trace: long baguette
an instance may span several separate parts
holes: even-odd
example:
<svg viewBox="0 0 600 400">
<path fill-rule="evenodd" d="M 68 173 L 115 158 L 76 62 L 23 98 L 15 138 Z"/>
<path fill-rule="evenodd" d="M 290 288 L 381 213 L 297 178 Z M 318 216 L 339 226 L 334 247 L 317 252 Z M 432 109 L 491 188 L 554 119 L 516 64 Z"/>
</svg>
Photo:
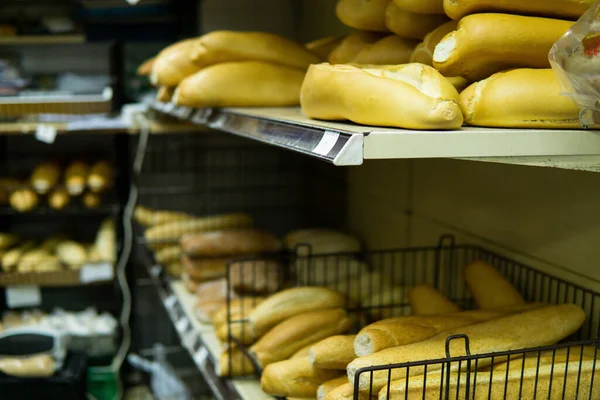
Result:
<svg viewBox="0 0 600 400">
<path fill-rule="evenodd" d="M 171 45 L 162 50 L 155 58 L 150 76 L 150 81 L 156 86 L 165 86 L 172 87 L 176 86 L 186 77 L 198 71 L 201 67 L 193 62 L 190 56 L 191 52 L 195 48 L 197 39 L 187 39 Z"/>
<path fill-rule="evenodd" d="M 311 311 L 292 317 L 277 325 L 263 336 L 250 348 L 251 352 L 255 355 L 261 366 L 265 366 L 274 362 L 285 360 L 302 348 L 311 343 L 317 342 L 327 337 L 343 333 L 349 329 L 351 322 L 344 309 L 339 308 L 320 311 Z M 267 300 L 256 308 L 258 308 L 268 302 Z"/>
<path fill-rule="evenodd" d="M 226 214 L 180 221 L 170 222 L 154 226 L 146 230 L 145 237 L 148 242 L 162 242 L 178 240 L 182 236 L 187 233 L 200 232 L 219 229 L 234 228 L 242 228 L 251 226 L 253 222 L 251 217 L 246 214 L 239 213 L 237 214 Z"/>
<path fill-rule="evenodd" d="M 180 221 L 191 220 L 189 219 L 197 218 L 188 213 L 182 212 L 163 210 L 157 210 L 148 208 L 140 205 L 136 207 L 134 214 L 134 219 L 140 224 L 145 227 L 151 227 L 157 225 Z"/>
<path fill-rule="evenodd" d="M 358 55 L 362 49 L 369 45 L 373 44 L 384 37 L 383 35 L 372 32 L 368 32 L 358 31 L 359 32 L 354 32 L 345 37 L 335 49 L 329 54 L 328 61 L 332 64 L 343 64 L 348 63 Z"/>
<path fill-rule="evenodd" d="M 320 385 L 317 390 L 317 400 L 325 400 L 326 396 L 332 391 L 340 386 L 348 383 L 347 376 L 344 376 L 334 379 L 325 382 Z"/>
<path fill-rule="evenodd" d="M 359 30 L 372 31 L 387 32 L 388 30 L 385 24 L 385 10 L 390 0 L 339 0 L 336 7 L 336 14 L 339 20 L 346 25 Z"/>
<path fill-rule="evenodd" d="M 354 350 L 354 341 L 357 335 L 336 335 L 325 339 L 313 345 L 309 353 L 309 357 L 312 364 L 317 368 L 345 370 L 348 364 L 356 358 Z"/>
<path fill-rule="evenodd" d="M 459 312 L 460 308 L 440 292 L 428 285 L 423 284 L 413 287 L 409 293 L 408 297 L 412 312 L 415 315 L 426 315 L 447 314 Z"/>
<path fill-rule="evenodd" d="M 392 0 L 396 5 L 403 10 L 418 14 L 444 14 L 444 9 L 443 0 Z"/>
<path fill-rule="evenodd" d="M 284 290 L 273 295 L 256 307 L 248 317 L 249 323 L 255 336 L 260 337 L 270 329 L 279 323 L 289 318 L 302 313 L 325 308 L 333 308 L 344 307 L 346 303 L 344 296 L 333 290 L 322 287 L 298 287 Z"/>
<path fill-rule="evenodd" d="M 385 23 L 387 28 L 392 32 L 404 38 L 422 39 L 430 32 L 442 24 L 449 21 L 445 14 L 417 14 L 398 7 L 392 0 L 387 6 L 385 14 Z"/>
<path fill-rule="evenodd" d="M 216 366 L 216 372 L 218 376 L 233 376 L 231 377 L 249 375 L 254 373 L 255 368 L 249 358 L 238 348 L 234 346 L 234 347 L 228 349 L 220 355 L 218 364 Z"/>
<path fill-rule="evenodd" d="M 138 68 L 136 71 L 136 75 L 141 76 L 148 76 L 151 74 L 153 65 L 155 60 L 155 57 L 151 57 L 138 66 Z"/>
<path fill-rule="evenodd" d="M 527 1 L 513 0 L 443 0 L 443 8 L 446 14 L 451 18 L 456 20 L 470 14 L 494 12 L 502 12 L 510 14 L 533 15 L 577 20 L 596 0 L 531 0 Z"/>
<path fill-rule="evenodd" d="M 330 36 L 312 41 L 305 44 L 305 48 L 314 54 L 318 56 L 321 60 L 326 61 L 332 52 L 342 41 L 344 37 L 338 36 Z"/>
<path fill-rule="evenodd" d="M 434 66 L 445 76 L 461 76 L 471 81 L 477 81 L 488 77 L 495 73 L 506 69 L 523 67 L 536 68 L 549 68 L 548 53 L 555 42 L 570 29 L 574 22 L 553 19 L 503 14 L 474 14 L 461 19 L 456 30 L 445 36 L 435 48 L 433 59 Z"/>
<path fill-rule="evenodd" d="M 357 64 L 370 64 L 377 65 L 400 64 L 404 64 L 408 62 L 413 51 L 418 43 L 416 41 L 402 38 L 396 35 L 390 35 L 362 49 L 351 62 Z"/>
<path fill-rule="evenodd" d="M 269 233 L 252 229 L 244 229 L 242 230 L 225 230 L 193 233 L 184 235 L 180 240 L 180 244 L 183 252 L 189 256 L 194 257 L 235 256 L 265 253 L 278 251 L 281 247 L 281 242 L 273 235 Z"/>
<path fill-rule="evenodd" d="M 457 28 L 458 21 L 448 21 L 440 25 L 426 35 L 422 43 L 417 46 L 411 56 L 410 62 L 419 62 L 428 65 L 433 65 L 433 54 L 436 46 L 445 36 L 453 31 Z"/>
<path fill-rule="evenodd" d="M 480 309 L 496 309 L 504 307 L 519 306 L 526 304 L 524 300 L 518 291 L 514 287 L 500 272 L 490 265 L 482 261 L 477 261 L 472 263 L 465 268 L 464 277 L 468 287 Z"/>
<path fill-rule="evenodd" d="M 347 371 L 350 382 L 354 383 L 357 370 L 363 367 L 378 365 L 445 358 L 445 343 L 447 337 L 456 334 L 465 334 L 469 336 L 471 354 L 479 354 L 497 351 L 549 345 L 557 342 L 575 332 L 583 323 L 585 319 L 585 313 L 581 308 L 575 305 L 568 305 L 553 306 L 496 319 L 478 324 L 446 331 L 429 339 L 403 346 L 390 348 L 368 356 L 358 358 L 348 365 Z M 381 390 L 389 380 L 402 379 L 406 377 L 406 370 L 392 370 L 390 379 L 387 371 L 374 371 L 371 381 L 370 374 L 362 374 L 359 381 L 360 391 L 368 391 L 371 384 L 374 392 Z M 465 354 L 464 346 L 456 344 L 451 350 L 452 356 L 460 356 Z M 409 376 L 423 374 L 423 367 L 414 367 L 409 370 Z M 430 371 L 439 369 L 439 365 L 435 364 L 428 367 Z M 481 360 L 480 367 L 485 367 L 485 360 Z"/>
</svg>

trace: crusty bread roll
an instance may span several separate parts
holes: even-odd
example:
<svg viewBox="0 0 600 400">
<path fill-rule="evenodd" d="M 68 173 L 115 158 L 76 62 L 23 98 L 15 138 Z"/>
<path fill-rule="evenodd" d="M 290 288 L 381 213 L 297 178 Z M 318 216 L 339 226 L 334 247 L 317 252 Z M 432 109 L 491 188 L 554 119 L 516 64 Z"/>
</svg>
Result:
<svg viewBox="0 0 600 400">
<path fill-rule="evenodd" d="M 325 400 L 328 394 L 335 389 L 340 386 L 349 383 L 347 378 L 344 374 L 344 376 L 324 382 L 320 385 L 317 390 L 317 400 Z"/>
<path fill-rule="evenodd" d="M 460 308 L 440 292 L 429 285 L 424 284 L 422 285 L 418 285 L 412 288 L 409 293 L 409 301 L 413 315 L 424 315 L 447 314 L 459 312 Z"/>
<path fill-rule="evenodd" d="M 70 163 L 65 170 L 64 177 L 64 183 L 67 191 L 69 195 L 74 196 L 82 194 L 86 187 L 87 183 L 87 179 L 89 171 L 89 166 L 85 163 L 81 161 L 75 161 Z"/>
<path fill-rule="evenodd" d="M 309 344 L 317 342 L 327 337 L 343 333 L 349 329 L 351 322 L 345 310 L 340 308 L 332 308 L 323 310 L 305 312 L 289 318 L 275 326 L 260 338 L 250 349 L 257 359 L 262 367 L 278 361 L 287 359 L 299 350 Z M 254 309 L 259 308 L 270 300 L 267 300 Z"/>
<path fill-rule="evenodd" d="M 312 398 L 316 397 L 318 387 L 323 383 L 332 379 L 340 377 L 344 372 L 318 368 L 311 364 L 308 357 L 299 358 L 281 361 L 268 365 L 263 371 L 260 382 L 261 388 L 265 393 L 276 396 L 308 398 Z"/>
<path fill-rule="evenodd" d="M 354 342 L 356 335 L 335 335 L 314 344 L 310 350 L 309 355 L 310 360 L 313 365 L 318 368 L 331 369 L 336 369 L 345 370 L 349 363 L 356 358 L 354 351 Z"/>
<path fill-rule="evenodd" d="M 444 14 L 444 9 L 443 0 L 392 0 L 396 5 L 403 10 L 414 13 L 419 14 Z"/>
<path fill-rule="evenodd" d="M 568 97 L 561 95 L 562 91 L 555 73 L 550 69 L 517 69 L 495 74 L 489 78 L 471 85 L 461 93 L 460 102 L 467 124 L 476 126 L 518 128 L 534 128 L 573 129 L 580 128 L 579 114 L 580 108 Z"/>
<path fill-rule="evenodd" d="M 206 68 L 184 79 L 175 91 L 173 98 L 173 102 L 178 105 L 194 107 L 248 107 L 291 106 L 298 105 L 300 89 L 305 75 L 303 71 L 270 63 L 251 61 L 245 62 L 234 62 L 217 64 Z"/>
<path fill-rule="evenodd" d="M 180 244 L 183 252 L 190 257 L 236 256 L 276 252 L 280 250 L 281 246 L 281 242 L 273 235 L 267 232 L 253 229 L 240 229 L 238 230 L 224 230 L 204 232 L 192 233 L 184 235 L 180 240 Z"/>
<path fill-rule="evenodd" d="M 99 193 L 105 191 L 111 187 L 113 182 L 113 169 L 111 165 L 106 161 L 99 161 L 92 165 L 90 169 L 87 181 L 88 186 L 92 192 Z"/>
<path fill-rule="evenodd" d="M 190 233 L 207 231 L 219 229 L 240 228 L 245 228 L 251 226 L 253 222 L 252 218 L 248 214 L 239 213 L 237 214 L 225 214 L 206 217 L 180 220 L 166 222 L 155 225 L 146 230 L 144 234 L 145 238 L 148 242 L 163 242 L 175 241 L 185 234 Z"/>
<path fill-rule="evenodd" d="M 381 34 L 370 32 L 357 31 L 350 34 L 344 38 L 340 43 L 330 54 L 328 60 L 332 64 L 341 64 L 348 63 L 358 55 L 362 49 L 369 45 L 373 44 L 384 37 L 386 37 Z"/>
<path fill-rule="evenodd" d="M 351 62 L 357 64 L 370 64 L 377 65 L 400 64 L 404 64 L 408 62 L 415 47 L 418 43 L 416 41 L 402 38 L 396 35 L 391 35 L 363 48 Z"/>
<path fill-rule="evenodd" d="M 553 344 L 567 337 L 578 330 L 585 320 L 585 313 L 580 307 L 570 304 L 556 306 L 552 306 L 446 331 L 426 340 L 402 346 L 390 348 L 364 357 L 359 357 L 348 365 L 347 371 L 350 382 L 354 383 L 356 371 L 361 368 L 369 366 L 444 358 L 446 357 L 445 345 L 447 337 L 456 334 L 465 334 L 469 337 L 471 354 L 480 354 L 503 350 L 542 346 Z M 392 376 L 388 377 L 388 371 L 374 371 L 372 382 L 369 374 L 362 374 L 358 385 L 361 391 L 368 391 L 372 383 L 373 392 L 377 392 L 386 385 L 389 380 L 405 379 L 406 375 L 406 369 L 396 369 L 391 371 Z M 454 357 L 465 355 L 464 343 L 451 345 L 451 353 Z M 412 367 L 409 372 L 410 376 L 423 374 L 423 367 Z M 439 369 L 442 364 L 433 364 L 428 366 L 429 372 Z M 481 359 L 478 366 L 483 368 L 490 359 Z"/>
<path fill-rule="evenodd" d="M 9 197 L 9 202 L 12 208 L 20 212 L 27 212 L 32 210 L 38 206 L 39 202 L 39 197 L 36 192 L 30 189 L 17 189 L 12 192 Z"/>
<path fill-rule="evenodd" d="M 190 278 L 197 283 L 226 277 L 226 271 L 229 258 L 215 258 L 193 259 L 185 255 L 181 256 L 181 263 L 184 271 L 188 274 Z"/>
<path fill-rule="evenodd" d="M 385 10 L 390 0 L 339 0 L 336 7 L 336 14 L 339 20 L 346 25 L 359 30 L 387 32 L 388 30 L 385 24 Z"/>
<path fill-rule="evenodd" d="M 275 34 L 264 32 L 213 31 L 204 35 L 195 41 L 189 56 L 196 64 L 204 67 L 221 63 L 244 61 L 260 61 L 302 70 L 306 70 L 310 64 L 317 63 L 321 60 L 309 51 L 301 44 Z"/>
<path fill-rule="evenodd" d="M 150 79 L 153 85 L 158 86 L 162 86 L 175 87 L 186 77 L 198 71 L 202 67 L 194 63 L 191 57 L 191 53 L 195 47 L 198 39 L 186 39 L 173 44 L 162 50 L 155 58 L 152 68 Z"/>
<path fill-rule="evenodd" d="M 413 63 L 402 65 L 358 68 L 354 66 L 321 64 L 310 66 L 302 88 L 301 97 L 302 110 L 308 117 L 326 120 L 349 120 L 359 124 L 396 127 L 411 129 L 459 129 L 463 121 L 462 113 L 458 104 L 458 94 L 455 88 L 433 68 L 425 65 Z"/>
<path fill-rule="evenodd" d="M 155 57 L 151 57 L 143 62 L 138 68 L 135 73 L 140 76 L 148 76 L 151 74 L 153 66 L 155 59 Z"/>
<path fill-rule="evenodd" d="M 36 192 L 40 194 L 47 194 L 54 186 L 58 184 L 60 178 L 61 172 L 60 166 L 54 162 L 50 161 L 40 163 L 33 171 L 30 179 L 31 185 Z"/>
<path fill-rule="evenodd" d="M 176 87 L 160 86 L 158 89 L 157 93 L 156 98 L 157 101 L 166 103 L 170 102 L 173 96 Z"/>
<path fill-rule="evenodd" d="M 183 212 L 151 209 L 140 205 L 135 208 L 134 218 L 138 223 L 144 227 L 151 227 L 157 225 L 173 222 L 189 220 L 195 218 L 193 215 Z"/>
<path fill-rule="evenodd" d="M 319 57 L 322 61 L 327 61 L 332 51 L 341 43 L 344 38 L 341 36 L 330 36 L 312 41 L 305 44 L 305 48 L 311 52 Z"/>
<path fill-rule="evenodd" d="M 428 33 L 423 40 L 414 50 L 411 56 L 410 62 L 419 62 L 428 65 L 433 65 L 433 54 L 436 46 L 445 36 L 453 31 L 457 28 L 458 22 L 452 20 L 440 25 Z"/>
<path fill-rule="evenodd" d="M 260 337 L 274 326 L 288 318 L 303 313 L 319 309 L 344 307 L 346 303 L 344 296 L 333 290 L 323 287 L 311 287 L 309 286 L 286 289 L 271 296 L 253 310 L 248 317 L 249 323 L 255 336 Z"/>
<path fill-rule="evenodd" d="M 577 20 L 596 0 L 530 0 L 525 2 L 517 0 L 443 0 L 443 7 L 446 14 L 451 18 L 457 20 L 467 15 L 478 13 L 501 12 L 509 14 L 530 15 L 570 19 Z"/>
<path fill-rule="evenodd" d="M 480 309 L 500 309 L 504 307 L 521 306 L 526 304 L 523 298 L 513 285 L 496 269 L 492 266 L 483 261 L 476 261 L 466 267 L 464 273 L 464 278 L 467 285 L 477 304 Z"/>
<path fill-rule="evenodd" d="M 55 251 L 60 261 L 66 265 L 71 268 L 77 268 L 84 264 L 87 260 L 87 251 L 85 247 L 79 243 L 74 241 L 68 240 L 62 242 L 58 244 Z"/>
<path fill-rule="evenodd" d="M 392 0 L 388 5 L 385 12 L 385 23 L 387 28 L 392 32 L 404 38 L 423 39 L 426 35 L 437 27 L 449 20 L 444 14 L 418 14 L 399 8 Z"/>
<path fill-rule="evenodd" d="M 548 54 L 553 44 L 564 34 L 569 30 L 573 22 L 553 19 L 503 14 L 474 14 L 461 19 L 458 24 L 457 30 L 446 35 L 436 46 L 433 57 L 434 66 L 445 76 L 461 76 L 471 81 L 477 81 L 488 77 L 497 72 L 511 68 L 525 67 L 538 68 L 549 68 Z"/>
<path fill-rule="evenodd" d="M 64 209 L 70 202 L 71 198 L 68 193 L 66 189 L 61 187 L 57 187 L 50 192 L 48 196 L 48 203 L 51 208 L 58 210 Z"/>
</svg>

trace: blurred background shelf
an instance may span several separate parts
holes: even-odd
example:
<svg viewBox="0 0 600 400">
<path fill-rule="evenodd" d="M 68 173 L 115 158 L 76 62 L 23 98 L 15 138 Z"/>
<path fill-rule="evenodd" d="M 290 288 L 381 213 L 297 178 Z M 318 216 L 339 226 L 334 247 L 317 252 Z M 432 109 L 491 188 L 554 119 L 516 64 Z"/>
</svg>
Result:
<svg viewBox="0 0 600 400">
<path fill-rule="evenodd" d="M 39 35 L 7 36 L 0 36 L 0 46 L 6 46 L 37 45 L 73 44 L 80 44 L 85 43 L 86 39 L 84 34 L 67 34 L 65 35 Z"/>
</svg>

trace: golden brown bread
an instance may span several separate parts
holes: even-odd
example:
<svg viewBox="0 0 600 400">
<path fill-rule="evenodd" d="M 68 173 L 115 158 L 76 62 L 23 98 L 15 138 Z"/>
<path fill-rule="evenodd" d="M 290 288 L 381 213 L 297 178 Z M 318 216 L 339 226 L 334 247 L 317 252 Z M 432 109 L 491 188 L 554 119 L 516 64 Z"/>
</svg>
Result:
<svg viewBox="0 0 600 400">
<path fill-rule="evenodd" d="M 354 400 L 354 386 L 349 382 L 343 384 L 332 390 L 325 396 L 325 400 Z M 362 392 L 358 392 L 358 400 L 372 400 L 368 393 Z"/>
<path fill-rule="evenodd" d="M 577 20 L 594 2 L 594 0 L 531 0 L 527 1 L 511 0 L 443 0 L 443 6 L 444 10 L 449 17 L 456 20 L 470 14 L 496 12 L 501 12 L 509 14 L 533 15 Z"/>
<path fill-rule="evenodd" d="M 231 321 L 244 320 L 255 306 L 261 303 L 265 299 L 261 297 L 244 297 L 242 298 L 232 298 L 230 301 L 230 317 Z M 225 297 L 222 304 L 212 317 L 212 322 L 215 326 L 225 324 L 227 324 L 227 317 L 228 319 L 226 299 Z"/>
<path fill-rule="evenodd" d="M 293 106 L 299 104 L 299 95 L 304 75 L 304 71 L 271 63 L 252 61 L 232 62 L 216 64 L 205 68 L 183 80 L 177 88 L 173 96 L 173 102 L 178 105 L 193 107 L 244 107 Z"/>
<path fill-rule="evenodd" d="M 151 74 L 153 66 L 155 59 L 155 57 L 151 57 L 143 62 L 138 68 L 135 73 L 140 76 L 148 76 Z"/>
<path fill-rule="evenodd" d="M 388 30 L 385 24 L 385 10 L 390 0 L 339 0 L 336 7 L 336 14 L 339 20 L 346 25 L 359 30 L 387 32 Z"/>
<path fill-rule="evenodd" d="M 81 161 L 75 161 L 69 164 L 65 170 L 64 177 L 64 181 L 66 189 L 69 195 L 76 196 L 82 194 L 86 187 L 89 170 L 89 166 L 85 163 Z"/>
<path fill-rule="evenodd" d="M 561 95 L 562 89 L 554 72 L 550 69 L 518 69 L 495 74 L 489 78 L 471 85 L 461 93 L 460 102 L 467 124 L 475 126 L 514 128 L 532 128 L 575 129 L 581 128 L 579 117 L 580 109 L 569 97 Z"/>
<path fill-rule="evenodd" d="M 145 231 L 144 236 L 149 243 L 158 242 L 166 242 L 175 241 L 185 234 L 189 233 L 209 231 L 211 230 L 235 228 L 245 228 L 251 226 L 253 222 L 252 218 L 248 214 L 239 213 L 237 214 L 223 214 L 200 218 L 186 219 L 162 223 L 151 227 Z"/>
<path fill-rule="evenodd" d="M 181 263 L 184 271 L 188 274 L 190 278 L 197 283 L 225 277 L 228 261 L 229 263 L 229 258 L 215 258 L 193 259 L 185 255 L 181 256 Z"/>
<path fill-rule="evenodd" d="M 417 42 L 410 39 L 405 39 L 395 35 L 390 35 L 370 45 L 365 46 L 350 62 L 357 64 L 370 64 L 377 65 L 400 64 L 404 64 L 408 62 Z"/>
<path fill-rule="evenodd" d="M 308 255 L 308 250 L 310 250 L 310 254 L 315 255 L 341 253 L 357 252 L 361 250 L 361 245 L 358 239 L 350 235 L 338 231 L 322 229 L 303 229 L 289 232 L 283 239 L 285 248 L 291 251 L 296 251 L 298 245 L 303 247 L 298 250 L 300 255 Z M 305 248 L 306 244 L 309 248 Z"/>
<path fill-rule="evenodd" d="M 50 192 L 48 196 L 48 203 L 51 208 L 58 210 L 60 210 L 68 206 L 71 199 L 66 189 L 61 187 L 57 187 Z"/>
<path fill-rule="evenodd" d="M 152 66 L 152 71 L 150 77 L 152 84 L 156 86 L 160 86 L 175 87 L 186 77 L 198 71 L 201 67 L 193 62 L 190 55 L 196 45 L 197 39 L 186 39 L 168 46 L 164 49 L 156 56 Z"/>
<path fill-rule="evenodd" d="M 231 376 L 233 377 L 250 375 L 254 373 L 254 367 L 249 358 L 238 348 L 234 346 L 234 347 L 228 349 L 221 354 L 219 358 L 219 361 L 216 367 L 216 372 L 218 376 Z"/>
<path fill-rule="evenodd" d="M 106 161 L 99 161 L 92 165 L 89 172 L 87 183 L 91 191 L 95 193 L 99 193 L 105 191 L 111 187 L 113 182 L 113 170 L 111 165 Z"/>
<path fill-rule="evenodd" d="M 491 352 L 548 345 L 556 343 L 578 330 L 585 320 L 585 313 L 580 307 L 570 304 L 557 306 L 550 306 L 473 325 L 449 330 L 423 341 L 397 347 L 389 348 L 373 354 L 355 359 L 347 368 L 348 378 L 353 384 L 357 369 L 369 366 L 444 358 L 446 354 L 445 349 L 446 337 L 457 334 L 464 334 L 469 336 L 471 354 L 481 354 Z M 388 383 L 388 371 L 375 371 L 373 375 L 372 383 L 373 391 L 377 392 Z M 369 390 L 370 384 L 369 374 L 362 374 L 358 385 L 361 391 Z M 451 344 L 450 353 L 454 356 L 460 356 L 465 354 L 464 344 Z M 396 369 L 391 372 L 391 380 L 404 379 L 406 375 L 406 370 Z M 410 376 L 423 374 L 423 367 L 412 367 L 409 372 Z M 433 371 L 440 368 L 439 364 L 429 365 L 428 370 Z M 487 360 L 480 360 L 479 366 L 484 367 Z"/>
<path fill-rule="evenodd" d="M 183 212 L 151 209 L 140 205 L 135 208 L 134 219 L 141 225 L 145 227 L 151 227 L 157 225 L 164 224 L 172 222 L 183 221 L 195 218 L 193 215 Z"/>
<path fill-rule="evenodd" d="M 458 313 L 461 309 L 440 292 L 429 285 L 423 284 L 412 288 L 409 293 L 409 301 L 413 315 L 427 315 Z"/>
<path fill-rule="evenodd" d="M 49 161 L 40 163 L 32 172 L 30 180 L 31 185 L 36 192 L 40 194 L 47 194 L 54 186 L 58 184 L 60 178 L 61 172 L 60 166 L 54 162 Z"/>
<path fill-rule="evenodd" d="M 504 307 L 521 306 L 527 304 L 516 289 L 497 269 L 483 261 L 477 261 L 472 263 L 465 268 L 464 275 L 465 281 L 479 308 L 484 309 L 500 309 Z"/>
<path fill-rule="evenodd" d="M 39 202 L 39 197 L 36 192 L 30 189 L 17 189 L 12 192 L 9 197 L 9 202 L 12 208 L 20 212 L 25 212 L 30 211 L 38 206 Z"/>
<path fill-rule="evenodd" d="M 315 40 L 305 44 L 305 48 L 311 52 L 316 55 L 323 61 L 328 60 L 329 56 L 334 49 L 339 46 L 339 45 L 345 37 L 339 36 L 330 36 Z"/>
<path fill-rule="evenodd" d="M 327 338 L 313 345 L 309 353 L 309 357 L 312 364 L 317 368 L 345 370 L 349 363 L 356 358 L 354 351 L 354 341 L 357 335 L 336 335 Z"/>
<path fill-rule="evenodd" d="M 301 98 L 302 110 L 308 117 L 325 120 L 349 120 L 359 124 L 395 127 L 411 129 L 459 129 L 464 119 L 458 103 L 458 94 L 455 88 L 437 71 L 430 66 L 414 63 L 395 66 L 367 66 L 359 68 L 354 66 L 321 64 L 311 66 L 302 87 Z"/>
<path fill-rule="evenodd" d="M 403 10 L 418 14 L 444 14 L 443 0 L 392 0 L 396 5 Z"/>
<path fill-rule="evenodd" d="M 273 235 L 267 232 L 251 229 L 240 229 L 238 230 L 224 230 L 204 232 L 192 233 L 184 235 L 180 240 L 180 244 L 183 252 L 191 257 L 237 256 L 276 252 L 280 250 L 281 246 L 281 242 Z"/>
<path fill-rule="evenodd" d="M 555 42 L 565 33 L 569 30 L 573 22 L 553 19 L 503 14 L 474 14 L 461 19 L 458 24 L 457 30 L 446 35 L 436 46 L 433 57 L 433 65 L 445 76 L 461 76 L 471 81 L 477 81 L 488 77 L 495 73 L 506 69 L 523 67 L 536 68 L 549 68 L 548 53 Z"/>
<path fill-rule="evenodd" d="M 182 254 L 181 247 L 178 245 L 172 245 L 159 250 L 155 254 L 155 258 L 157 262 L 163 264 L 167 264 L 179 260 Z"/>
<path fill-rule="evenodd" d="M 328 58 L 329 63 L 334 64 L 341 64 L 348 63 L 358 55 L 362 49 L 369 45 L 373 44 L 384 37 L 383 35 L 372 32 L 357 31 L 350 34 L 344 38 L 340 43 L 330 54 Z"/>
<path fill-rule="evenodd" d="M 157 93 L 156 98 L 157 101 L 166 103 L 170 102 L 173 96 L 176 87 L 160 86 L 158 89 Z"/>
<path fill-rule="evenodd" d="M 440 25 L 428 33 L 423 40 L 423 42 L 418 45 L 411 56 L 410 62 L 419 62 L 428 65 L 433 65 L 433 54 L 436 46 L 445 36 L 453 31 L 457 28 L 458 22 L 452 20 Z"/>
<path fill-rule="evenodd" d="M 310 351 L 310 350 L 313 346 L 312 342 L 311 344 L 308 345 L 302 348 L 292 355 L 289 359 L 292 359 L 304 357 L 309 357 Z"/>
<path fill-rule="evenodd" d="M 392 0 L 388 5 L 385 12 L 385 23 L 387 28 L 392 32 L 404 38 L 422 39 L 431 31 L 449 20 L 444 14 L 418 14 L 399 8 Z"/>
<path fill-rule="evenodd" d="M 317 400 L 324 400 L 330 392 L 342 385 L 349 383 L 347 378 L 344 374 L 344 376 L 334 379 L 325 382 L 320 385 L 317 390 Z"/>
</svg>

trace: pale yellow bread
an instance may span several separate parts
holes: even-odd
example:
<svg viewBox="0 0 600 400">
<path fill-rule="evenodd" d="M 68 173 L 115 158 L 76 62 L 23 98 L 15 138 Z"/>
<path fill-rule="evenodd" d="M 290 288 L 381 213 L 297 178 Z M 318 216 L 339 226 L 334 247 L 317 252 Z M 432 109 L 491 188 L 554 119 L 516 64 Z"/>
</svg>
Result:
<svg viewBox="0 0 600 400">
<path fill-rule="evenodd" d="M 396 127 L 411 129 L 458 129 L 462 124 L 463 117 L 457 102 L 458 94 L 455 88 L 433 68 L 425 65 L 413 63 L 402 65 L 359 68 L 355 66 L 321 64 L 310 67 L 303 85 L 301 95 L 301 103 L 304 114 L 312 118 L 327 120 L 349 120 L 359 124 Z"/>
<path fill-rule="evenodd" d="M 135 73 L 140 76 L 148 76 L 151 74 L 153 66 L 155 59 L 155 57 L 151 57 L 143 62 L 138 68 Z"/>
<path fill-rule="evenodd" d="M 476 261 L 466 266 L 464 273 L 464 278 L 467 285 L 477 304 L 480 309 L 501 309 L 507 307 L 521 306 L 526 304 L 520 293 L 516 289 L 498 270 L 489 264 L 483 261 Z"/>
<path fill-rule="evenodd" d="M 187 39 L 171 45 L 162 50 L 156 57 L 153 63 L 150 78 L 153 85 L 158 86 L 165 86 L 172 87 L 176 86 L 186 77 L 200 70 L 200 66 L 194 63 L 190 56 L 190 54 L 198 39 Z"/>
<path fill-rule="evenodd" d="M 176 90 L 173 96 L 173 102 L 179 105 L 194 107 L 262 107 L 291 106 L 298 105 L 300 89 L 304 78 L 304 72 L 300 70 L 269 63 L 253 61 L 223 63 L 210 66 L 183 80 Z"/>
<path fill-rule="evenodd" d="M 336 15 L 341 22 L 350 27 L 360 30 L 386 32 L 388 31 L 385 24 L 385 10 L 390 0 L 339 0 L 336 7 Z"/>
<path fill-rule="evenodd" d="M 172 98 L 175 88 L 173 87 L 164 86 L 160 86 L 157 92 L 156 99 L 157 101 L 162 102 L 170 102 Z"/>
<path fill-rule="evenodd" d="M 369 45 L 373 44 L 385 37 L 381 34 L 370 32 L 357 31 L 350 34 L 341 40 L 341 41 L 329 55 L 328 60 L 330 64 L 341 64 L 348 63 L 359 54 L 361 50 Z"/>
<path fill-rule="evenodd" d="M 412 288 L 409 293 L 409 301 L 413 315 L 428 315 L 458 313 L 461 309 L 440 292 L 429 285 L 423 284 Z"/>
<path fill-rule="evenodd" d="M 348 364 L 356 357 L 354 351 L 354 341 L 357 335 L 334 335 L 314 344 L 309 352 L 309 357 L 312 364 L 317 368 L 334 369 L 338 369 L 345 370 Z"/>
<path fill-rule="evenodd" d="M 354 387 L 352 383 L 347 382 L 333 389 L 325 396 L 325 400 L 354 400 Z M 371 398 L 367 392 L 358 392 L 358 400 L 371 400 Z M 374 390 L 373 395 L 378 394 Z"/>
<path fill-rule="evenodd" d="M 326 61 L 333 50 L 341 43 L 344 38 L 343 36 L 330 36 L 314 40 L 305 44 L 305 48 L 311 52 L 316 55 L 322 60 Z"/>
<path fill-rule="evenodd" d="M 433 56 L 433 64 L 444 76 L 461 76 L 473 82 L 484 79 L 497 72 L 512 68 L 528 67 L 533 68 L 549 68 L 548 53 L 555 42 L 570 29 L 574 22 L 555 19 L 502 14 L 474 14 L 461 19 L 456 30 L 448 34 L 437 44 Z"/>
<path fill-rule="evenodd" d="M 346 377 L 345 375 L 338 378 L 327 381 L 323 383 L 318 387 L 317 392 L 317 400 L 325 400 L 326 396 L 333 390 L 340 386 L 348 383 L 347 375 Z"/>
<path fill-rule="evenodd" d="M 502 12 L 510 14 L 531 15 L 570 19 L 578 19 L 591 5 L 595 3 L 595 0 L 529 0 L 525 1 L 519 0 L 443 0 L 443 7 L 446 14 L 451 18 L 456 20 L 470 14 L 493 12 Z"/>
<path fill-rule="evenodd" d="M 428 33 L 423 40 L 414 50 L 411 56 L 410 62 L 419 62 L 428 65 L 433 65 L 433 54 L 436 46 L 445 36 L 456 29 L 458 22 L 450 20 L 444 23 Z"/>
<path fill-rule="evenodd" d="M 404 10 L 398 7 L 394 2 L 390 2 L 387 7 L 385 13 L 385 23 L 388 30 L 404 38 L 423 39 L 426 35 L 437 27 L 449 20 L 444 14 L 416 14 L 412 12 Z"/>
<path fill-rule="evenodd" d="M 406 11 L 419 14 L 444 14 L 443 0 L 393 0 L 394 3 L 400 8 Z"/>
<path fill-rule="evenodd" d="M 498 73 L 485 80 L 473 84 L 462 92 L 460 98 L 460 103 L 467 124 L 476 126 L 514 128 L 534 128 L 573 129 L 582 128 L 579 119 L 579 107 L 569 98 L 560 94 L 562 90 L 554 73 L 551 69 L 518 69 L 510 71 Z"/>
<path fill-rule="evenodd" d="M 391 35 L 363 48 L 351 62 L 355 64 L 389 65 L 394 64 L 404 64 L 408 62 L 415 47 L 418 43 L 414 40 L 402 38 L 396 35 Z"/>
</svg>

